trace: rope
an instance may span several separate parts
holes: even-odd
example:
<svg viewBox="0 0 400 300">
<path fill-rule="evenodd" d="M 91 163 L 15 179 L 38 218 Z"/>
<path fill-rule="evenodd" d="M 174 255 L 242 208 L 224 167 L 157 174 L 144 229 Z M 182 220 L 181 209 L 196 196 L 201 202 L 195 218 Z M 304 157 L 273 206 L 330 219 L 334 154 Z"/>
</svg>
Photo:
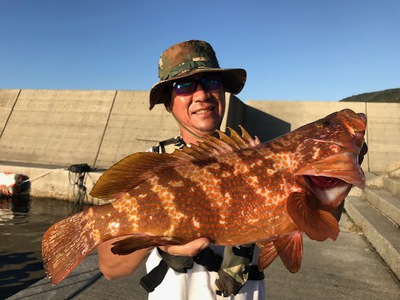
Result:
<svg viewBox="0 0 400 300">
<path fill-rule="evenodd" d="M 54 169 L 38 176 L 32 179 L 29 178 L 20 182 L 18 182 L 18 185 L 21 185 L 25 183 L 30 181 L 31 182 L 35 181 L 55 171 L 61 170 L 65 170 L 65 168 L 61 168 L 59 169 Z"/>
</svg>

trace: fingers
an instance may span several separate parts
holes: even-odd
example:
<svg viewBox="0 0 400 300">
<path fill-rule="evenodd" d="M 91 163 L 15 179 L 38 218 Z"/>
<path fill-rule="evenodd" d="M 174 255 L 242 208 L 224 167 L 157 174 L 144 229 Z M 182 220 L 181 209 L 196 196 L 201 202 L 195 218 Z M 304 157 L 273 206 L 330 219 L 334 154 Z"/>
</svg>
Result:
<svg viewBox="0 0 400 300">
<path fill-rule="evenodd" d="M 200 253 L 200 251 L 206 248 L 210 245 L 210 240 L 207 238 L 200 238 L 183 245 L 172 245 L 162 246 L 158 247 L 163 251 L 166 252 L 171 255 L 178 256 L 194 256 Z"/>
<path fill-rule="evenodd" d="M 338 223 L 340 221 L 344 206 L 344 204 L 345 200 L 344 199 L 336 209 L 335 207 L 335 210 L 331 212 L 333 216 L 337 219 Z"/>
<path fill-rule="evenodd" d="M 360 150 L 359 159 L 359 165 L 360 163 L 360 166 L 363 161 L 364 157 L 367 153 L 368 151 L 368 147 L 366 143 L 364 142 Z"/>
</svg>

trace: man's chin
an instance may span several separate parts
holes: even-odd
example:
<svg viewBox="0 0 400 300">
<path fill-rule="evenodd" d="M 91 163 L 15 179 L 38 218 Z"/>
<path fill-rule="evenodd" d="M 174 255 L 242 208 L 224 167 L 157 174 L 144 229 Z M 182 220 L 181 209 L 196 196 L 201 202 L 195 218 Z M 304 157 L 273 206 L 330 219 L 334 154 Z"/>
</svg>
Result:
<svg viewBox="0 0 400 300">
<path fill-rule="evenodd" d="M 204 135 L 210 135 L 214 134 L 217 129 L 219 129 L 219 124 L 217 125 L 209 126 L 205 126 L 198 128 L 196 128 L 196 132 L 197 130 L 199 134 Z"/>
</svg>

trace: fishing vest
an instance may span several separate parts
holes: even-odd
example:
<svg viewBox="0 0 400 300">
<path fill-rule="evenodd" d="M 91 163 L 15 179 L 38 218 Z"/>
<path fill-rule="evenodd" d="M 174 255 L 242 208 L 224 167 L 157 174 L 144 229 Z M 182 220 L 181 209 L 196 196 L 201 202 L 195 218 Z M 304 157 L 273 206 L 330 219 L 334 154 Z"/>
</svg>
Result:
<svg viewBox="0 0 400 300">
<path fill-rule="evenodd" d="M 224 252 L 223 257 L 215 253 L 209 247 L 203 250 L 197 255 L 193 257 L 179 256 L 174 256 L 162 251 L 158 248 L 157 250 L 162 259 L 157 267 L 141 278 L 140 283 L 147 292 L 152 292 L 163 280 L 169 268 L 180 273 L 185 273 L 192 268 L 194 263 L 204 266 L 209 271 L 218 273 L 216 281 L 217 290 L 216 293 L 225 297 L 232 295 L 236 295 L 247 280 L 264 280 L 264 272 L 260 272 L 257 265 L 251 265 L 255 244 L 250 245 L 246 245 L 230 247 L 224 247 Z M 186 145 L 182 138 L 178 136 L 161 142 L 148 151 L 159 153 L 171 153 L 177 149 L 181 150 Z"/>
</svg>

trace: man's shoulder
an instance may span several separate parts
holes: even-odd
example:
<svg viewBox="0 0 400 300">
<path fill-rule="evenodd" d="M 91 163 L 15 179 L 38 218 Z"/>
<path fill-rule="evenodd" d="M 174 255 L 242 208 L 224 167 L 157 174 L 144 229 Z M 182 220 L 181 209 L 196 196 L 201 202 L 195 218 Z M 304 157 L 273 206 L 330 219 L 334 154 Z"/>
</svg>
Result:
<svg viewBox="0 0 400 300">
<path fill-rule="evenodd" d="M 182 149 L 185 144 L 181 137 L 177 136 L 163 141 L 161 141 L 156 145 L 149 149 L 150 152 L 163 153 L 171 153 L 178 149 Z"/>
</svg>

